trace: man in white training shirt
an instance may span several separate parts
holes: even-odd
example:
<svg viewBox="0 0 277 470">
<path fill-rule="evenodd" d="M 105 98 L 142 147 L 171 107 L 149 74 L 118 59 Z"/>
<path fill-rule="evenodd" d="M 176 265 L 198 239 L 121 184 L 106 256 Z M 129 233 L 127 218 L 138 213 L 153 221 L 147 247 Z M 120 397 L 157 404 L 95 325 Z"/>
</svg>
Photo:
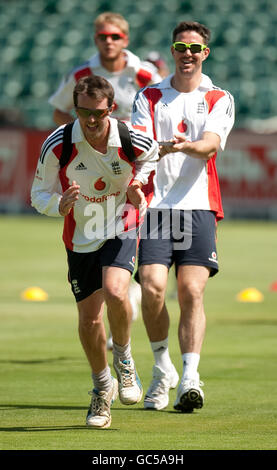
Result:
<svg viewBox="0 0 277 470">
<path fill-rule="evenodd" d="M 79 78 L 93 74 L 99 75 L 105 78 L 112 84 L 115 94 L 115 100 L 112 116 L 118 119 L 130 121 L 131 116 L 132 104 L 137 91 L 144 86 L 161 81 L 161 78 L 156 67 L 148 61 L 141 61 L 140 58 L 127 49 L 129 41 L 129 27 L 128 23 L 122 15 L 112 12 L 106 12 L 99 15 L 94 22 L 94 40 L 98 50 L 97 54 L 93 55 L 89 60 L 73 69 L 62 81 L 57 90 L 49 99 L 50 104 L 55 108 L 53 115 L 54 121 L 58 126 L 72 121 L 74 117 L 70 114 L 73 107 L 73 90 L 76 83 Z M 133 311 L 133 319 L 136 319 L 140 302 L 141 292 L 139 285 L 131 281 L 129 289 L 129 294 Z M 112 338 L 110 333 L 107 343 L 108 349 L 112 349 Z"/>
<path fill-rule="evenodd" d="M 130 120 L 132 105 L 136 92 L 141 88 L 149 84 L 159 82 L 161 78 L 156 67 L 152 63 L 145 61 L 141 61 L 139 57 L 134 54 L 127 49 L 129 41 L 129 27 L 128 23 L 120 14 L 111 12 L 105 12 L 98 16 L 94 22 L 94 29 L 95 31 L 94 40 L 98 50 L 97 54 L 93 55 L 87 62 L 74 68 L 62 81 L 56 92 L 50 97 L 49 102 L 55 109 L 53 117 L 56 124 L 61 125 L 72 121 L 73 119 L 71 112 L 73 108 L 73 103 L 72 96 L 74 87 L 79 78 L 93 74 L 105 77 L 112 84 L 115 94 L 115 101 L 113 113 L 113 117 L 124 120 Z"/>
<path fill-rule="evenodd" d="M 165 295 L 169 268 L 175 264 L 180 312 L 178 335 L 183 364 L 183 372 L 173 408 L 182 412 L 190 412 L 203 406 L 204 398 L 198 371 L 198 367 L 206 323 L 203 301 L 205 287 L 209 277 L 215 275 L 218 270 L 216 246 L 216 221 L 224 218 L 216 166 L 216 154 L 219 149 L 224 149 L 227 137 L 234 123 L 234 107 L 233 98 L 228 92 L 214 86 L 209 77 L 202 73 L 202 64 L 208 57 L 210 50 L 208 46 L 210 31 L 206 26 L 195 22 L 181 22 L 174 30 L 171 51 L 175 64 L 175 73 L 165 78 L 161 83 L 148 87 L 137 93 L 133 108 L 132 123 L 160 142 L 160 158 L 154 180 L 154 195 L 149 208 L 139 249 L 139 277 L 142 289 L 142 313 L 154 356 L 153 379 L 144 399 L 145 408 L 161 410 L 168 405 L 169 389 L 177 386 L 179 377 L 169 355 L 168 344 L 169 317 L 165 303 Z M 153 223 L 157 225 L 160 231 L 158 240 L 153 231 Z M 160 219 L 155 222 L 160 211 Z M 185 237 L 181 241 L 180 232 Z M 169 236 L 163 236 L 163 230 Z"/>
<path fill-rule="evenodd" d="M 140 188 L 153 178 L 158 152 L 157 142 L 128 125 L 134 159 L 130 161 L 122 143 L 117 120 L 110 117 L 113 110 L 114 91 L 110 83 L 102 77 L 92 75 L 79 80 L 74 89 L 74 105 L 78 119 L 74 121 L 71 137 L 71 152 L 65 164 L 61 165 L 64 141 L 64 126 L 60 127 L 51 134 L 43 144 L 31 193 L 32 204 L 40 213 L 56 217 L 64 217 L 63 239 L 66 247 L 71 287 L 76 300 L 79 316 L 79 336 L 91 368 L 93 383 L 92 398 L 86 421 L 88 426 L 99 428 L 109 427 L 111 423 L 110 408 L 118 393 L 122 404 L 133 404 L 141 401 L 142 389 L 131 353 L 130 335 L 132 312 L 128 296 L 128 289 L 136 255 L 136 233 L 143 212 L 151 198 L 151 183 L 148 192 L 144 193 Z M 113 363 L 118 379 L 113 378 L 107 361 L 106 336 L 103 319 L 104 301 L 106 302 L 110 327 L 113 337 Z"/>
</svg>

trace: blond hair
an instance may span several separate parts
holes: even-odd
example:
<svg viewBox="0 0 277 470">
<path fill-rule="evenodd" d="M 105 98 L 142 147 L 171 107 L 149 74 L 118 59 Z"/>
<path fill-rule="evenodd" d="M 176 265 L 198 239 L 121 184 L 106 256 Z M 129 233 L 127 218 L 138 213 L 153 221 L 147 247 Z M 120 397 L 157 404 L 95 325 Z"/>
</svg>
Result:
<svg viewBox="0 0 277 470">
<path fill-rule="evenodd" d="M 96 18 L 94 22 L 94 26 L 95 30 L 99 29 L 101 25 L 105 23 L 109 23 L 117 26 L 122 32 L 128 36 L 129 34 L 129 25 L 127 21 L 123 18 L 123 16 L 118 13 L 108 12 L 106 12 L 101 14 Z"/>
</svg>

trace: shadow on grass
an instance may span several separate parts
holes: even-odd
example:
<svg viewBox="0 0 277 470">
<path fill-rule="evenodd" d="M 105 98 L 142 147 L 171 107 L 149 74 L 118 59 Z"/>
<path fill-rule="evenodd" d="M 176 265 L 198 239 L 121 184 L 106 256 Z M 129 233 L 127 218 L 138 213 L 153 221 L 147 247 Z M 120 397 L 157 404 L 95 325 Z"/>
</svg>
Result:
<svg viewBox="0 0 277 470">
<path fill-rule="evenodd" d="M 17 364 L 26 365 L 35 364 L 52 363 L 56 363 L 68 361 L 73 362 L 79 362 L 83 361 L 82 359 L 74 357 L 65 357 L 61 356 L 63 357 L 49 358 L 42 359 L 28 360 L 21 360 L 17 359 L 11 360 L 0 360 L 0 363 L 5 364 Z"/>
<path fill-rule="evenodd" d="M 66 406 L 60 405 L 48 405 L 28 404 L 0 404 L 0 409 L 3 409 L 2 410 L 11 408 L 14 409 L 23 409 L 21 410 L 28 409 L 32 409 L 51 410 L 85 410 L 88 408 L 85 406 L 74 406 L 64 405 Z"/>
<path fill-rule="evenodd" d="M 88 406 L 80 406 L 58 405 L 49 405 L 27 404 L 0 404 L 0 410 L 8 410 L 6 409 L 21 410 L 35 409 L 44 410 L 67 410 L 71 411 L 76 410 L 82 410 L 86 411 Z M 120 411 L 124 410 L 124 412 L 142 412 L 148 414 L 152 414 L 156 415 L 157 411 L 156 410 L 144 409 L 144 407 L 128 407 L 121 405 L 120 407 L 112 406 L 111 411 Z M 186 413 L 181 413 L 175 410 L 163 409 L 158 412 L 160 414 L 162 413 L 180 415 L 186 414 Z M 188 414 L 192 413 L 187 413 Z"/>
<path fill-rule="evenodd" d="M 119 428 L 115 428 L 111 427 L 106 429 L 100 429 L 94 428 L 84 425 L 74 425 L 70 426 L 33 426 L 11 427 L 0 427 L 0 432 L 37 432 L 60 431 L 64 431 L 81 430 L 98 431 L 96 432 L 103 431 L 119 431 Z"/>
<path fill-rule="evenodd" d="M 23 404 L 0 404 L 0 410 L 14 409 L 21 410 L 29 409 L 52 410 L 87 410 L 87 406 L 81 406 L 71 405 L 73 406 L 65 405 L 55 405 Z M 158 413 L 154 410 L 147 410 L 142 407 L 130 407 L 126 408 L 123 404 L 122 407 L 112 406 L 112 411 L 122 411 L 122 410 L 130 412 L 140 412 L 151 413 L 151 412 Z M 169 412 L 166 410 L 160 410 L 160 412 Z"/>
</svg>

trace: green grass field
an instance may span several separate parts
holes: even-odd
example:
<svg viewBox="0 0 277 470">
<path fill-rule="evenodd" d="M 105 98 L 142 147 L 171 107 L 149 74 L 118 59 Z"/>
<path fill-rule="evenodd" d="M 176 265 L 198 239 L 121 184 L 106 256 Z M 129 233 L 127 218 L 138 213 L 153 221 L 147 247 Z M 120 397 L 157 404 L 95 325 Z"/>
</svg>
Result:
<svg viewBox="0 0 277 470">
<path fill-rule="evenodd" d="M 17 217 L 1 216 L 0 221 L 0 249 L 1 253 L 0 312 L 1 323 L 0 336 L 0 386 L 1 402 L 0 449 L 5 450 L 252 450 L 272 450 L 277 448 L 277 292 L 270 291 L 270 284 L 277 279 L 277 223 L 226 221 L 219 223 L 218 245 L 221 272 L 208 283 L 206 294 L 207 331 L 200 362 L 200 375 L 204 382 L 205 402 L 204 408 L 189 415 L 180 414 L 172 408 L 176 392 L 171 390 L 169 407 L 161 412 L 144 411 L 142 403 L 132 407 L 122 406 L 118 400 L 113 404 L 111 429 L 103 430 L 87 429 L 84 423 L 90 398 L 87 393 L 91 386 L 90 372 L 78 338 L 76 306 L 67 281 L 66 257 L 61 238 L 62 220 L 43 217 Z M 150 380 L 153 361 L 141 317 L 132 326 L 132 349 L 140 377 L 146 392 Z M 170 350 L 176 367 L 181 373 L 181 363 L 177 338 L 178 308 L 172 274 L 168 291 L 168 305 L 171 313 Z M 40 286 L 50 295 L 47 302 L 30 302 L 21 300 L 20 293 L 29 286 Z M 263 293 L 264 301 L 260 303 L 241 303 L 236 300 L 237 293 L 247 287 L 255 287 Z M 109 361 L 112 366 L 112 356 L 109 352 Z"/>
</svg>

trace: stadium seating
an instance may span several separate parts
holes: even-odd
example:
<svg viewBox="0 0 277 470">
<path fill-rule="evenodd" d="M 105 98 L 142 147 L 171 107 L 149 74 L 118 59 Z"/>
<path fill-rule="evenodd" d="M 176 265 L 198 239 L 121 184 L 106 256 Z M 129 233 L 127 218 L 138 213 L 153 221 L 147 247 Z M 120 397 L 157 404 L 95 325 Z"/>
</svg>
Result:
<svg viewBox="0 0 277 470">
<path fill-rule="evenodd" d="M 243 126 L 249 117 L 262 119 L 277 115 L 277 95 L 275 81 L 277 70 L 277 0 L 200 0 L 196 3 L 191 0 L 158 0 L 134 2 L 130 0 L 117 0 L 116 9 L 112 0 L 99 1 L 95 0 L 40 0 L 33 2 L 26 0 L 0 1 L 0 38 L 2 46 L 0 78 L 1 91 L 0 108 L 19 108 L 25 118 L 26 126 L 44 128 L 53 127 L 51 106 L 47 102 L 49 96 L 57 87 L 63 75 L 96 52 L 93 42 L 93 32 L 92 25 L 94 17 L 106 10 L 116 11 L 124 15 L 130 24 L 130 49 L 145 59 L 149 50 L 158 50 L 168 62 L 169 67 L 173 72 L 173 65 L 170 52 L 171 34 L 173 28 L 181 20 L 195 20 L 206 24 L 212 31 L 210 58 L 205 62 L 203 71 L 211 76 L 216 85 L 228 89 L 236 98 L 236 126 Z"/>
</svg>

